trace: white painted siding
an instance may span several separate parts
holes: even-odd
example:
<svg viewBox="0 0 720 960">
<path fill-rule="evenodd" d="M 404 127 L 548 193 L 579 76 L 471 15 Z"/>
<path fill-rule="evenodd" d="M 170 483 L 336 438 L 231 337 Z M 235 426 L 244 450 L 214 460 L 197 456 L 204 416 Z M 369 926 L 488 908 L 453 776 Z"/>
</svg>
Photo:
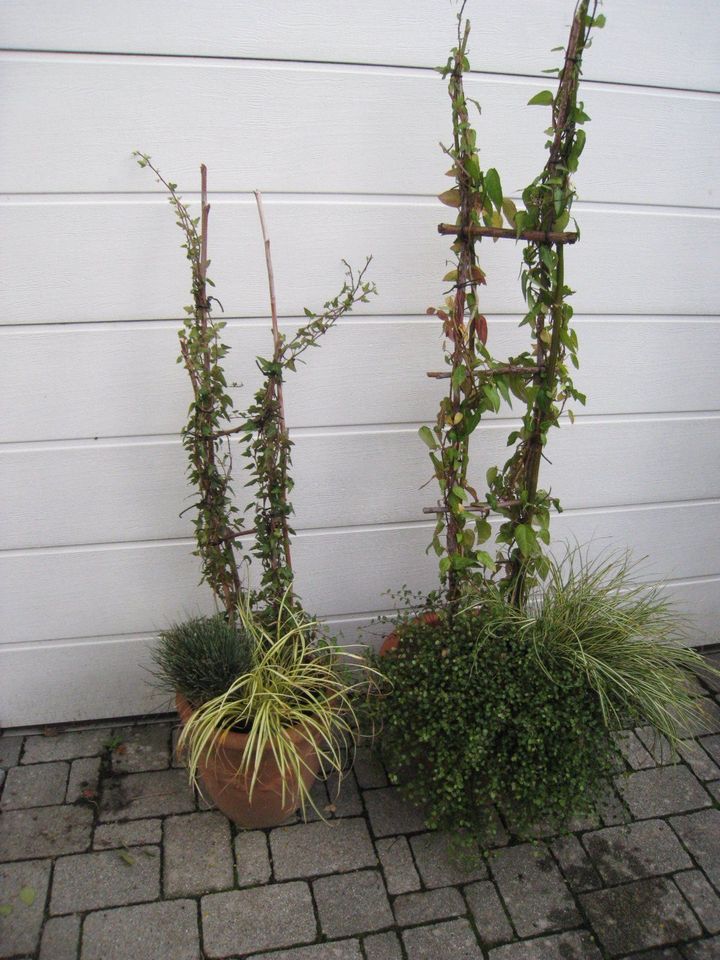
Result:
<svg viewBox="0 0 720 960">
<path fill-rule="evenodd" d="M 245 384 L 237 399 L 242 407 L 255 383 L 254 355 L 268 348 L 266 280 L 251 189 L 264 190 L 284 325 L 327 298 L 342 279 L 340 256 L 359 264 L 369 252 L 380 295 L 333 331 L 287 388 L 288 413 L 295 437 L 298 586 L 307 604 L 351 639 L 389 603 L 383 591 L 407 583 L 420 590 L 434 583 L 435 561 L 424 554 L 430 527 L 421 511 L 435 492 L 418 489 L 430 473 L 416 427 L 434 415 L 440 387 L 423 373 L 440 365 L 439 330 L 423 311 L 440 298 L 448 243 L 434 229 L 449 213 L 435 200 L 446 165 L 436 143 L 450 132 L 444 83 L 429 68 L 444 60 L 453 35 L 452 8 L 438 0 L 368 0 L 361 11 L 341 0 L 271 0 L 264 4 L 229 1 L 6 0 L 0 7 L 0 226 L 2 230 L 0 334 L 0 486 L 4 510 L 0 535 L 0 725 L 7 726 L 128 714 L 163 707 L 145 680 L 148 643 L 163 624 L 210 604 L 191 551 L 183 457 L 177 434 L 189 399 L 185 375 L 175 364 L 177 319 L 189 287 L 176 226 L 157 185 L 129 159 L 132 148 L 147 150 L 190 200 L 197 200 L 197 166 L 204 160 L 210 169 L 212 274 L 229 321 L 229 376 Z M 555 523 L 555 537 L 633 548 L 693 618 L 698 641 L 717 641 L 720 606 L 720 323 L 715 280 L 720 231 L 716 177 L 720 155 L 720 10 L 697 0 L 605 0 L 608 25 L 586 57 L 584 100 L 593 119 L 578 185 L 582 242 L 567 255 L 583 361 L 578 381 L 590 401 L 577 422 L 554 436 L 545 477 L 568 509 Z M 507 192 L 518 192 L 542 164 L 546 111 L 524 107 L 565 36 L 572 0 L 469 0 L 474 30 L 470 92 L 483 103 L 479 134 L 484 163 L 499 166 Z M 481 249 L 490 284 L 482 292 L 496 355 L 517 349 L 519 248 L 490 243 Z M 501 456 L 514 411 L 507 410 L 480 428 L 475 443 L 478 476 Z"/>
</svg>

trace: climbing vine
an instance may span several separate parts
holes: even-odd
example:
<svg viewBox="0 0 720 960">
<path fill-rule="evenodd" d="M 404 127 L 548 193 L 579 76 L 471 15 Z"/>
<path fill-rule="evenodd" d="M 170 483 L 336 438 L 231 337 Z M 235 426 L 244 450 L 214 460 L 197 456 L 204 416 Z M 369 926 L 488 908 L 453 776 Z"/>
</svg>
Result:
<svg viewBox="0 0 720 960">
<path fill-rule="evenodd" d="M 219 336 L 226 323 L 211 319 L 212 304 L 220 302 L 207 291 L 215 285 L 208 276 L 208 224 L 210 208 L 207 198 L 207 170 L 201 165 L 201 216 L 194 219 L 177 191 L 177 185 L 163 177 L 148 155 L 136 151 L 133 155 L 141 167 L 150 169 L 166 190 L 184 237 L 182 247 L 191 266 L 192 304 L 185 307 L 186 316 L 179 334 L 181 354 L 177 361 L 183 363 L 191 381 L 193 397 L 181 436 L 188 455 L 188 479 L 200 496 L 188 509 L 194 509 L 195 553 L 201 560 L 202 578 L 218 597 L 230 622 L 235 621 L 242 589 L 237 565 L 242 557 L 240 537 L 255 537 L 251 551 L 263 568 L 259 588 L 250 594 L 251 603 L 268 611 L 277 621 L 280 610 L 295 606 L 289 520 L 293 510 L 289 497 L 294 485 L 290 473 L 292 444 L 286 423 L 282 387 L 286 371 L 295 371 L 307 349 L 317 346 L 320 337 L 359 302 L 366 302 L 377 290 L 365 277 L 371 257 L 357 273 L 344 261 L 346 272 L 342 289 L 316 313 L 305 308 L 306 321 L 289 340 L 279 329 L 270 246 L 260 193 L 255 192 L 264 243 L 270 296 L 273 348 L 272 356 L 255 360 L 264 380 L 247 411 L 237 414 L 222 367 L 229 348 Z M 254 514 L 254 529 L 241 529 L 241 515 L 233 500 L 231 436 L 238 434 L 244 448 L 242 456 L 248 459 L 253 498 L 246 508 Z M 230 425 L 237 415 L 241 422 Z"/>
<path fill-rule="evenodd" d="M 242 532 L 238 525 L 238 510 L 234 504 L 231 482 L 232 456 L 228 439 L 221 434 L 223 426 L 231 420 L 234 408 L 221 363 L 230 348 L 219 337 L 226 323 L 211 318 L 212 303 L 220 303 L 207 292 L 215 284 L 208 276 L 208 226 L 210 207 L 207 198 L 207 169 L 201 165 L 201 216 L 194 219 L 177 191 L 177 185 L 163 177 L 148 155 L 136 151 L 132 154 L 142 168 L 149 168 L 168 193 L 168 198 L 184 236 L 182 247 L 190 264 L 192 303 L 184 308 L 186 316 L 179 334 L 181 356 L 177 360 L 184 365 L 191 381 L 193 397 L 182 433 L 183 444 L 188 456 L 188 480 L 199 496 L 187 509 L 194 509 L 193 520 L 196 544 L 195 555 L 201 559 L 201 577 L 211 588 L 222 605 L 230 622 L 234 620 L 241 589 L 235 546 L 236 539 Z"/>
<path fill-rule="evenodd" d="M 441 401 L 435 425 L 420 427 L 420 437 L 427 444 L 441 495 L 439 505 L 425 510 L 438 516 L 431 546 L 437 555 L 448 603 L 452 606 L 467 585 L 503 570 L 502 584 L 514 603 L 522 604 L 529 588 L 548 571 L 540 543 L 549 543 L 550 508 L 561 509 L 557 499 L 538 487 L 539 468 L 549 429 L 557 425 L 568 400 L 585 401 L 570 377 L 567 360 L 577 368 L 577 335 L 570 325 L 573 310 L 566 300 L 571 292 L 564 280 L 564 246 L 577 240 L 579 234 L 566 232 L 575 193 L 570 177 L 576 171 L 586 136 L 580 126 L 589 119 L 577 97 L 583 53 L 590 45 L 590 29 L 603 26 L 604 17 L 596 14 L 597 0 L 589 14 L 590 0 L 580 0 L 575 10 L 563 66 L 558 69 L 558 94 L 542 90 L 529 103 L 553 105 L 548 159 L 543 171 L 523 193 L 524 210 L 503 194 L 500 176 L 494 168 L 483 172 L 479 163 L 476 132 L 470 122 L 462 75 L 470 68 L 467 53 L 470 24 L 463 20 L 464 3 L 458 15 L 458 41 L 445 65 L 436 69 L 448 80 L 453 126 L 453 146 L 443 148 L 453 162 L 449 172 L 456 185 L 439 196 L 444 204 L 458 209 L 456 223 L 439 225 L 440 234 L 454 236 L 455 267 L 443 279 L 454 284 L 442 307 L 427 310 L 444 323 L 446 371 L 429 373 L 430 377 L 450 379 L 448 393 Z M 525 240 L 521 283 L 528 310 L 521 324 L 529 326 L 533 342 L 531 349 L 502 363 L 494 359 L 487 348 L 487 321 L 479 310 L 478 289 L 487 279 L 477 261 L 475 243 L 483 238 Z M 512 432 L 507 443 L 516 447 L 503 468 L 493 467 L 487 473 L 488 493 L 482 500 L 468 481 L 470 437 L 485 413 L 498 411 L 514 395 L 528 407 L 520 429 Z M 492 533 L 487 517 L 492 510 L 505 517 L 496 540 L 507 549 L 494 558 L 483 546 Z"/>
<path fill-rule="evenodd" d="M 527 406 L 520 428 L 509 435 L 508 443 L 517 445 L 502 469 L 490 469 L 488 504 L 506 518 L 496 540 L 507 549 L 500 559 L 504 569 L 503 584 L 511 601 L 522 607 L 530 589 L 547 575 L 548 563 L 541 546 L 550 542 L 549 524 L 552 509 L 561 510 L 559 500 L 538 486 L 540 466 L 549 431 L 557 426 L 569 400 L 584 404 L 586 398 L 574 385 L 570 367 L 578 368 L 578 337 L 571 324 L 574 309 L 566 300 L 573 292 L 565 283 L 564 247 L 578 238 L 578 233 L 562 236 L 570 220 L 576 192 L 571 177 L 576 172 L 586 138 L 582 125 L 590 119 L 578 97 L 583 54 L 590 45 L 591 30 L 604 25 L 604 17 L 597 14 L 597 3 L 581 0 L 575 10 L 562 67 L 550 71 L 558 74 L 557 93 L 545 89 L 529 100 L 530 105 L 551 106 L 547 161 L 542 172 L 523 192 L 524 209 L 513 217 L 517 235 L 537 230 L 541 236 L 528 240 L 523 252 L 522 291 L 528 308 L 521 324 L 529 326 L 533 348 L 511 362 L 535 365 L 533 379 L 519 391 Z"/>
</svg>

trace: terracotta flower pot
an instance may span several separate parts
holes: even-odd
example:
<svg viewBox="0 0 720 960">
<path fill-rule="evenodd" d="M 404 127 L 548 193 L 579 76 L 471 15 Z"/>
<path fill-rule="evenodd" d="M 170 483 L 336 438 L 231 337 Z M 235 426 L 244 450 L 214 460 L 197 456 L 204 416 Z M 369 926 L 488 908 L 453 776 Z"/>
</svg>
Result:
<svg viewBox="0 0 720 960">
<path fill-rule="evenodd" d="M 243 828 L 258 828 L 276 826 L 288 820 L 300 806 L 300 784 L 295 776 L 286 777 L 283 803 L 283 778 L 270 748 L 266 749 L 261 761 L 258 778 L 250 801 L 249 795 L 250 777 L 238 773 L 248 738 L 247 734 L 229 731 L 216 748 L 201 760 L 198 770 L 204 789 L 219 809 L 230 819 Z M 305 764 L 301 775 L 305 787 L 309 787 L 319 772 L 320 762 L 314 742 L 309 742 L 299 730 L 289 729 L 288 735 L 296 745 Z M 181 694 L 176 693 L 176 705 L 182 724 L 186 723 L 193 711 L 191 706 Z"/>
<path fill-rule="evenodd" d="M 380 649 L 380 656 L 385 656 L 397 647 L 401 638 L 399 631 L 394 631 L 387 636 Z M 426 612 L 412 622 L 419 623 L 423 622 L 428 625 L 435 626 L 441 622 L 438 614 L 433 612 Z"/>
</svg>

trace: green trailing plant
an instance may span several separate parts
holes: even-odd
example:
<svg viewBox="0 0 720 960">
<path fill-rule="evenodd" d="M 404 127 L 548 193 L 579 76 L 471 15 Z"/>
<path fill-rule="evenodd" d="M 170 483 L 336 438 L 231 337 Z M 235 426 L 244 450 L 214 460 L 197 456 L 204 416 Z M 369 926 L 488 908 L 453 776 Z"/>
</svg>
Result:
<svg viewBox="0 0 720 960">
<path fill-rule="evenodd" d="M 220 749 L 227 731 L 247 730 L 248 740 L 237 775 L 247 778 L 251 798 L 256 784 L 263 755 L 271 750 L 281 774 L 283 804 L 287 783 L 295 781 L 300 785 L 302 809 L 314 803 L 302 776 L 306 763 L 301 746 L 287 732 L 293 728 L 304 741 L 314 743 L 326 776 L 335 771 L 341 779 L 345 767 L 347 747 L 355 741 L 359 726 L 356 704 L 372 685 L 374 672 L 364 660 L 331 642 L 317 641 L 318 624 L 296 607 L 289 586 L 280 600 L 279 610 L 271 626 L 256 615 L 247 596 L 240 600 L 237 620 L 251 641 L 252 661 L 247 670 L 237 676 L 223 692 L 205 702 L 190 716 L 181 733 L 177 749 L 185 756 L 191 782 L 199 788 L 198 771 L 205 757 Z"/>
<path fill-rule="evenodd" d="M 448 607 L 435 607 L 431 617 L 418 618 L 416 608 L 407 613 L 399 627 L 403 641 L 382 661 L 388 687 L 374 700 L 375 719 L 381 730 L 380 748 L 393 781 L 399 783 L 409 799 L 425 808 L 428 827 L 485 833 L 493 821 L 493 804 L 517 833 L 527 833 L 540 819 L 562 827 L 572 815 L 591 812 L 602 797 L 617 760 L 616 732 L 625 727 L 649 724 L 674 746 L 704 725 L 706 700 L 694 679 L 709 672 L 702 656 L 679 643 L 683 625 L 657 586 L 637 581 L 635 569 L 626 557 L 609 555 L 593 560 L 576 547 L 561 561 L 549 560 L 548 584 L 523 611 L 510 602 L 499 584 L 485 584 L 474 600 L 470 595 L 450 619 Z"/>
<path fill-rule="evenodd" d="M 374 699 L 375 719 L 381 731 L 379 747 L 393 783 L 398 783 L 406 798 L 423 808 L 429 828 L 457 831 L 483 838 L 493 829 L 495 807 L 520 835 L 543 819 L 563 825 L 572 815 L 591 811 L 613 771 L 617 748 L 604 722 L 600 702 L 581 671 L 546 648 L 541 663 L 530 633 L 517 633 L 510 605 L 497 593 L 487 593 L 481 618 L 473 610 L 459 609 L 450 620 L 447 606 L 437 611 L 440 624 L 414 619 L 403 624 L 401 644 L 381 662 L 387 684 L 383 696 Z"/>
<path fill-rule="evenodd" d="M 213 616 L 192 618 L 162 631 L 152 653 L 158 685 L 170 693 L 179 691 L 191 705 L 201 704 L 225 693 L 236 679 L 250 669 L 252 658 L 251 636 L 236 623 L 229 623 L 223 612 Z"/>
</svg>

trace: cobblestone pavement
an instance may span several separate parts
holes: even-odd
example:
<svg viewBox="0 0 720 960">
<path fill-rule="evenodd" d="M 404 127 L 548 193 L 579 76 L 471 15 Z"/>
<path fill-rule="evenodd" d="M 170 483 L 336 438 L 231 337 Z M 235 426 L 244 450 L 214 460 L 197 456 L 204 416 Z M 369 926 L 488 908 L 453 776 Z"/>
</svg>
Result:
<svg viewBox="0 0 720 960">
<path fill-rule="evenodd" d="M 45 960 L 194 960 L 205 958 L 304 960 L 594 960 L 604 957 L 642 960 L 718 960 L 720 945 L 720 685 L 708 684 L 710 727 L 676 757 L 645 728 L 626 732 L 620 740 L 627 769 L 610 785 L 599 822 L 575 822 L 572 831 L 555 837 L 539 826 L 531 843 L 514 837 L 507 825 L 499 824 L 493 848 L 465 866 L 448 857 L 447 838 L 425 831 L 419 813 L 400 800 L 377 761 L 363 749 L 338 798 L 321 783 L 315 796 L 329 823 L 316 817 L 266 831 L 241 832 L 190 792 L 184 771 L 173 761 L 174 726 L 167 721 L 0 738 L 0 957 Z"/>
</svg>

